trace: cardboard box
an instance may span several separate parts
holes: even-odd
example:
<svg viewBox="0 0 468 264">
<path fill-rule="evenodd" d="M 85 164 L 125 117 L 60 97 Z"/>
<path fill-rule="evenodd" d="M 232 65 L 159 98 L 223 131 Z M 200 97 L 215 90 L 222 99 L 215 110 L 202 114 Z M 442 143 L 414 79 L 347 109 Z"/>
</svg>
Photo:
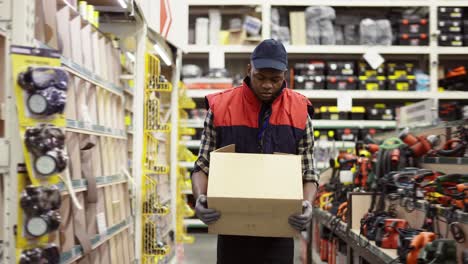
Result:
<svg viewBox="0 0 468 264">
<path fill-rule="evenodd" d="M 56 15 L 57 25 L 57 29 L 59 49 L 64 57 L 69 58 L 73 57 L 72 56 L 71 48 L 70 29 L 70 9 L 67 5 L 57 11 Z"/>
<path fill-rule="evenodd" d="M 290 12 L 289 17 L 290 17 L 291 43 L 293 45 L 305 45 L 306 43 L 306 25 L 305 12 Z"/>
<path fill-rule="evenodd" d="M 208 206 L 220 211 L 222 216 L 217 222 L 209 226 L 209 233 L 216 234 L 238 235 L 272 237 L 292 237 L 298 234 L 288 223 L 288 217 L 293 214 L 301 213 L 303 196 L 302 180 L 301 157 L 296 155 L 270 154 L 255 154 L 235 153 L 235 145 L 230 145 L 212 152 L 211 156 L 208 189 Z"/>
<path fill-rule="evenodd" d="M 70 28 L 71 50 L 71 59 L 76 63 L 82 66 L 83 66 L 83 60 L 82 51 L 83 53 L 81 42 L 82 44 L 81 35 L 81 18 L 80 16 L 76 16 L 70 20 Z"/>
</svg>

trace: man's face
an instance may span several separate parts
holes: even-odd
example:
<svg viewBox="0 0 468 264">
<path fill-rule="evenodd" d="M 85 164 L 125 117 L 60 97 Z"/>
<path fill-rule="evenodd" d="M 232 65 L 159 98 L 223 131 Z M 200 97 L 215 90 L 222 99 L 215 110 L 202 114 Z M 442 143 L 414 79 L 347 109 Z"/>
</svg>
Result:
<svg viewBox="0 0 468 264">
<path fill-rule="evenodd" d="M 274 69 L 255 69 L 250 63 L 248 66 L 248 75 L 251 80 L 251 87 L 258 99 L 264 102 L 269 102 L 273 101 L 281 89 L 282 84 L 285 79 L 285 72 Z"/>
</svg>

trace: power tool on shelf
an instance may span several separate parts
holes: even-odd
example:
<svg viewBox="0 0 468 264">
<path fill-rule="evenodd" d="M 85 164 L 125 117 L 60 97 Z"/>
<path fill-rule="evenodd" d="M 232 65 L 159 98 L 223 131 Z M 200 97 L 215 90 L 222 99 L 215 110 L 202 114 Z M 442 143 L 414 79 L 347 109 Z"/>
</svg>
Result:
<svg viewBox="0 0 468 264">
<path fill-rule="evenodd" d="M 411 243 L 415 236 L 417 236 L 423 230 L 411 228 L 405 228 L 407 229 L 402 229 L 398 230 L 399 234 L 398 239 L 399 240 L 398 244 L 397 253 L 399 257 L 398 257 L 401 263 L 406 263 L 406 259 L 408 252 L 409 252 Z"/>
<path fill-rule="evenodd" d="M 406 263 L 409 264 L 418 264 L 418 257 L 420 252 L 426 245 L 435 240 L 436 235 L 434 233 L 430 232 L 421 232 L 413 238 L 408 249 L 409 251 L 406 258 Z"/>
<path fill-rule="evenodd" d="M 435 154 L 439 156 L 452 157 L 464 157 L 466 153 L 466 150 L 468 146 L 468 129 L 463 125 L 459 125 L 461 126 L 458 126 L 454 134 L 455 138 L 447 140 L 441 149 L 437 150 Z"/>
<path fill-rule="evenodd" d="M 440 141 L 439 137 L 435 135 L 423 136 L 415 136 L 409 132 L 409 128 L 405 128 L 399 135 L 399 138 L 406 144 L 408 145 L 410 152 L 409 154 L 415 158 L 418 158 L 427 154 L 431 152 L 435 146 L 439 145 Z"/>
<path fill-rule="evenodd" d="M 427 244 L 420 252 L 418 256 L 418 263 L 423 264 L 429 263 L 448 264 L 457 264 L 457 256 L 456 241 L 449 239 L 437 239 Z"/>
<path fill-rule="evenodd" d="M 376 236 L 375 237 L 375 241 L 376 245 L 383 248 L 392 249 L 397 249 L 399 241 L 399 230 L 404 229 L 408 227 L 408 223 L 406 220 L 402 219 L 388 218 L 381 222 L 377 228 Z"/>
</svg>

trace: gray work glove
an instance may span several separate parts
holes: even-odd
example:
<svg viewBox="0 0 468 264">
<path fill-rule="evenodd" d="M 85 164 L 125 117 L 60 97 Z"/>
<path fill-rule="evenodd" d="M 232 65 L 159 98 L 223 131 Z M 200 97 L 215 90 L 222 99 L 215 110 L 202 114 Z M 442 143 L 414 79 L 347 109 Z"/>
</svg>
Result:
<svg viewBox="0 0 468 264">
<path fill-rule="evenodd" d="M 299 231 L 303 231 L 306 230 L 312 219 L 312 205 L 308 200 L 304 200 L 303 203 L 303 212 L 304 213 L 300 214 L 291 215 L 288 220 L 289 224 L 295 229 Z"/>
<path fill-rule="evenodd" d="M 205 195 L 201 195 L 197 198 L 196 202 L 195 209 L 197 217 L 204 223 L 208 225 L 209 225 L 217 221 L 220 217 L 221 216 L 219 212 L 213 209 L 211 209 L 207 208 L 207 198 Z"/>
</svg>

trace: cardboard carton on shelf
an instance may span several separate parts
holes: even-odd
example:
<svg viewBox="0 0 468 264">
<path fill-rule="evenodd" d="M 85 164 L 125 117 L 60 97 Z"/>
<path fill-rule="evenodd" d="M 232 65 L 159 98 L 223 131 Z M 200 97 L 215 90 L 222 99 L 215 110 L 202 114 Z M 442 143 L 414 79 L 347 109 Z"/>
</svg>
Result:
<svg viewBox="0 0 468 264">
<path fill-rule="evenodd" d="M 208 232 L 214 234 L 241 235 L 271 237 L 292 237 L 298 234 L 288 223 L 288 217 L 293 214 L 300 213 L 302 209 L 303 192 L 302 185 L 301 157 L 296 155 L 272 154 L 257 154 L 235 153 L 235 145 L 230 145 L 211 152 L 211 157 L 208 188 L 208 206 L 220 211 L 222 216 L 217 222 L 209 226 Z"/>
<path fill-rule="evenodd" d="M 243 45 L 247 38 L 247 34 L 245 30 L 241 29 L 232 29 L 234 30 L 229 30 L 229 45 Z"/>
</svg>

